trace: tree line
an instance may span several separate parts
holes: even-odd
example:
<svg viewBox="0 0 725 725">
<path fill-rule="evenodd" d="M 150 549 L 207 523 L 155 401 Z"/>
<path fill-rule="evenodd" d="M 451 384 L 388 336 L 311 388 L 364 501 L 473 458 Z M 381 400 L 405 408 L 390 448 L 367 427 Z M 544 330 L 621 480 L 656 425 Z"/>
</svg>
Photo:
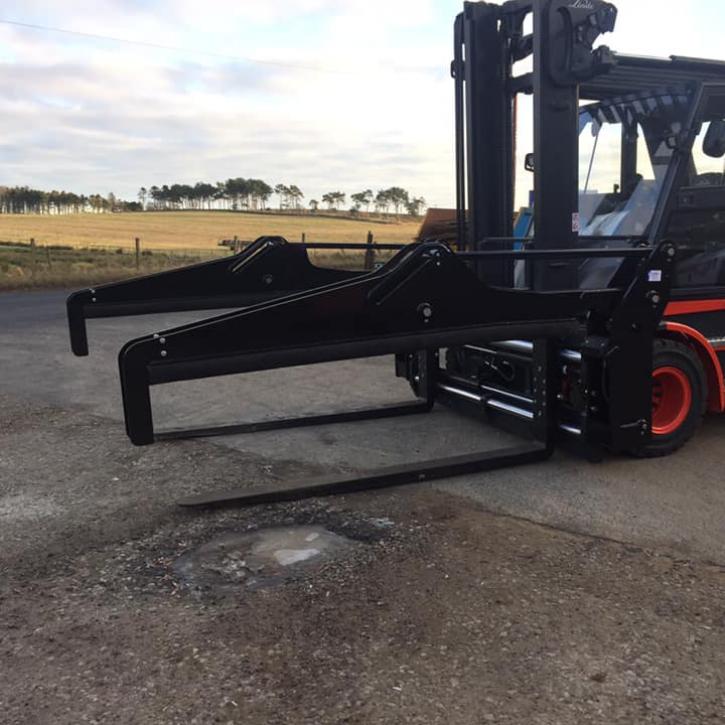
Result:
<svg viewBox="0 0 725 725">
<path fill-rule="evenodd" d="M 141 211 L 143 206 L 138 202 L 129 202 L 117 199 L 113 193 L 103 196 L 99 194 L 86 195 L 63 191 L 45 191 L 28 187 L 10 187 L 0 186 L 0 213 L 10 214 L 64 214 L 86 212 L 102 213 L 106 212 Z"/>
<path fill-rule="evenodd" d="M 304 192 L 296 185 L 278 184 L 273 187 L 260 179 L 246 179 L 239 177 L 216 183 L 199 182 L 194 185 L 176 184 L 159 186 L 143 187 L 139 190 L 138 199 L 144 209 L 218 209 L 263 211 L 271 208 L 270 201 L 273 195 L 277 195 L 277 205 L 280 210 L 300 211 L 308 207 L 313 213 L 323 209 L 337 212 L 345 210 L 349 195 L 340 191 L 329 191 L 317 199 L 313 198 L 306 202 Z M 361 211 L 383 213 L 420 215 L 427 205 L 424 198 L 415 196 L 403 188 L 396 186 L 374 192 L 370 189 L 351 194 L 349 198 L 349 212 L 355 214 Z"/>
<path fill-rule="evenodd" d="M 274 189 L 264 181 L 256 179 L 235 178 L 213 184 L 206 182 L 199 182 L 194 185 L 179 184 L 145 187 L 141 187 L 138 193 L 138 199 L 144 209 L 165 210 L 223 209 L 230 210 L 266 210 Z"/>
<path fill-rule="evenodd" d="M 280 210 L 301 212 L 308 208 L 313 214 L 321 211 L 359 213 L 363 210 L 368 213 L 421 215 L 426 206 L 425 199 L 413 195 L 401 187 L 392 187 L 375 191 L 368 189 L 349 195 L 339 190 L 325 193 L 319 198 L 306 200 L 304 192 L 297 185 L 278 184 L 273 187 L 260 179 L 246 179 L 240 177 L 217 183 L 199 182 L 193 185 L 182 184 L 142 187 L 138 193 L 138 201 L 119 200 L 113 193 L 103 196 L 99 194 L 86 195 L 63 191 L 46 191 L 25 187 L 0 187 L 0 213 L 15 213 L 63 214 L 86 212 L 102 213 L 151 210 L 195 210 L 266 211 L 274 207 Z M 272 196 L 277 196 L 276 203 L 272 202 Z"/>
</svg>

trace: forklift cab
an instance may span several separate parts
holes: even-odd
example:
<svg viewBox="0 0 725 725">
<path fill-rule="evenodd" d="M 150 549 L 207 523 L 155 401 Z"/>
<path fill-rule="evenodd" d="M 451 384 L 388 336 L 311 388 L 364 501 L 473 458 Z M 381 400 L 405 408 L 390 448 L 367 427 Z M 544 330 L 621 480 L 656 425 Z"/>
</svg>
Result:
<svg viewBox="0 0 725 725">
<path fill-rule="evenodd" d="M 725 155 L 725 86 L 709 85 L 699 90 L 683 88 L 681 92 L 651 91 L 627 98 L 614 98 L 583 106 L 579 114 L 579 223 L 580 247 L 591 248 L 606 246 L 613 241 L 635 244 L 655 243 L 661 239 L 676 241 L 681 252 L 674 283 L 675 287 L 725 285 Z M 586 260 L 579 268 L 579 287 L 591 289 L 608 286 L 620 264 L 616 260 Z"/>
<path fill-rule="evenodd" d="M 675 288 L 725 286 L 725 87 L 712 84 L 700 90 L 683 88 L 680 92 L 652 91 L 585 104 L 579 110 L 578 223 L 578 248 L 604 248 L 617 244 L 646 245 L 665 239 L 677 242 L 680 253 L 674 284 Z M 577 269 L 578 288 L 601 289 L 610 285 L 622 261 L 616 259 L 585 259 Z M 514 287 L 528 287 L 526 265 L 520 261 L 516 266 Z M 525 169 L 533 172 L 535 165 L 534 154 L 526 154 Z M 535 231 L 531 223 L 528 233 Z"/>
<path fill-rule="evenodd" d="M 652 94 L 628 103 L 614 100 L 586 106 L 579 113 L 579 203 L 580 235 L 586 237 L 644 239 L 648 233 L 674 152 L 674 140 L 684 124 L 682 118 L 687 102 L 686 96 Z"/>
</svg>

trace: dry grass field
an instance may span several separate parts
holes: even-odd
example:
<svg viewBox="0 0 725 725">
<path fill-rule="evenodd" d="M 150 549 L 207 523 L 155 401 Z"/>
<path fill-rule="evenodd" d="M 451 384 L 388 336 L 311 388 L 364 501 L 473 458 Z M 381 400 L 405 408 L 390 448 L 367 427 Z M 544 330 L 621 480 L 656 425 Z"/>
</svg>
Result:
<svg viewBox="0 0 725 725">
<path fill-rule="evenodd" d="M 362 243 L 370 230 L 378 243 L 409 243 L 418 232 L 420 221 L 351 220 L 345 218 L 215 212 L 146 212 L 101 215 L 87 214 L 56 216 L 34 215 L 0 215 L 0 290 L 95 285 L 190 264 L 203 259 L 229 254 L 231 250 L 220 247 L 219 240 L 237 237 L 243 241 L 251 241 L 265 234 L 280 235 L 297 242 L 304 232 L 307 241 Z M 359 267 L 364 259 L 361 251 L 333 252 L 311 252 L 317 263 L 333 266 Z M 140 237 L 143 253 L 137 268 L 134 251 L 136 237 Z M 28 244 L 31 238 L 37 243 L 34 250 Z M 381 253 L 379 259 L 384 260 L 390 254 Z"/>
<path fill-rule="evenodd" d="M 12 245 L 0 242 L 0 291 L 35 288 L 64 288 L 93 286 L 145 274 L 149 274 L 187 265 L 229 253 L 224 251 L 204 253 L 151 251 L 143 252 L 137 267 L 135 254 L 126 252 L 105 250 L 72 249 L 68 247 L 38 247 L 34 250 L 27 244 Z"/>
<path fill-rule="evenodd" d="M 140 237 L 143 249 L 160 250 L 214 249 L 221 239 L 232 239 L 235 235 L 242 240 L 251 241 L 263 235 L 281 235 L 292 241 L 299 241 L 304 232 L 308 241 L 325 242 L 365 242 L 368 231 L 372 231 L 377 242 L 410 242 L 416 234 L 420 225 L 419 220 L 392 222 L 369 219 L 356 220 L 344 218 L 317 217 L 310 215 L 293 216 L 268 213 L 261 214 L 222 212 L 143 212 L 115 214 L 86 214 L 55 216 L 35 215 L 0 215 L 0 241 L 27 242 L 33 237 L 39 246 L 54 245 L 66 245 L 78 248 L 107 247 L 129 249 L 133 248 L 135 237 Z"/>
</svg>

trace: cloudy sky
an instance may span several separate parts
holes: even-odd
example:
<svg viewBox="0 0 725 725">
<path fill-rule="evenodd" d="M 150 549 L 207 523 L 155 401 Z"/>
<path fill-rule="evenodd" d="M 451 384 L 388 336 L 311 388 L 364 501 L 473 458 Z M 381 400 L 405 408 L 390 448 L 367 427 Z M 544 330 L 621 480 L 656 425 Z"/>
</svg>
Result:
<svg viewBox="0 0 725 725">
<path fill-rule="evenodd" d="M 452 84 L 448 71 L 452 50 L 452 23 L 461 0 L 93 0 L 3 0 L 0 20 L 46 26 L 164 46 L 160 48 L 40 30 L 0 22 L 0 184 L 61 188 L 83 193 L 110 192 L 132 200 L 140 186 L 222 180 L 232 176 L 259 177 L 271 183 L 296 183 L 309 199 L 335 189 L 348 192 L 399 184 L 440 207 L 454 204 Z M 725 12 L 722 0 L 619 0 L 620 16 L 617 33 L 606 41 L 618 51 L 653 55 L 677 54 L 725 58 L 722 30 Z"/>
</svg>

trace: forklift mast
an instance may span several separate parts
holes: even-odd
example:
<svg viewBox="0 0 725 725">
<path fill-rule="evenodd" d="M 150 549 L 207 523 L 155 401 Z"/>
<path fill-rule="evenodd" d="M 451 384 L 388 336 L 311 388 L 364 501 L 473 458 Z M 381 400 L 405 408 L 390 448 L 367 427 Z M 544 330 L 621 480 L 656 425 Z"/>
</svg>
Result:
<svg viewBox="0 0 725 725">
<path fill-rule="evenodd" d="M 535 249 L 574 249 L 578 238 L 579 84 L 611 69 L 616 61 L 607 46 L 593 47 L 601 35 L 614 30 L 618 10 L 604 0 L 512 0 L 501 5 L 483 2 L 466 2 L 455 23 L 453 74 L 455 81 L 456 115 L 456 171 L 459 242 L 465 250 L 476 251 L 488 240 L 508 240 L 512 235 L 514 213 L 516 96 L 519 92 L 534 93 L 534 209 Z M 577 286 L 574 262 L 559 262 L 536 266 L 530 286 L 538 290 L 567 289 Z M 511 287 L 512 265 L 503 262 L 487 266 L 483 274 L 488 283 Z M 534 71 L 515 77 L 514 64 L 532 58 Z M 525 34 L 524 25 L 532 18 L 534 34 Z"/>
</svg>

